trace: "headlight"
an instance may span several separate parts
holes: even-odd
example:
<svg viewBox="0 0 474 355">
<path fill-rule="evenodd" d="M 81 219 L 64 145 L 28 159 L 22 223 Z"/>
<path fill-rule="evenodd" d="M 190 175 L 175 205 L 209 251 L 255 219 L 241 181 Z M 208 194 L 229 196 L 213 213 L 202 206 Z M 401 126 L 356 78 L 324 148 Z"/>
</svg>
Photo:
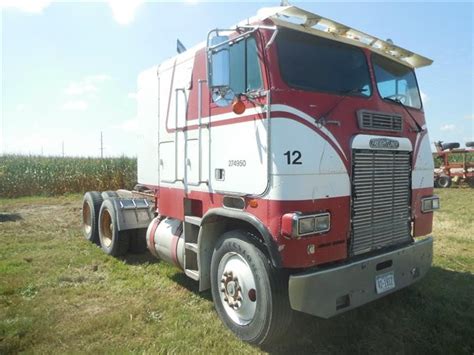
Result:
<svg viewBox="0 0 474 355">
<path fill-rule="evenodd" d="M 421 209 L 423 213 L 426 213 L 431 212 L 440 208 L 439 196 L 431 196 L 431 197 L 423 198 L 421 201 Z"/>
<path fill-rule="evenodd" d="M 330 230 L 330 213 L 327 212 L 318 214 L 307 215 L 303 215 L 299 212 L 294 213 L 289 213 L 282 216 L 281 232 L 283 236 L 295 238 L 304 236 L 309 235 L 322 233 L 326 232 Z"/>
<path fill-rule="evenodd" d="M 303 235 L 312 233 L 315 229 L 315 218 L 313 217 L 306 217 L 304 218 L 300 218 L 298 222 L 298 235 Z"/>
<path fill-rule="evenodd" d="M 329 230 L 330 228 L 330 215 L 328 214 L 324 214 L 326 215 L 320 215 L 315 217 L 315 232 L 321 233 Z"/>
</svg>

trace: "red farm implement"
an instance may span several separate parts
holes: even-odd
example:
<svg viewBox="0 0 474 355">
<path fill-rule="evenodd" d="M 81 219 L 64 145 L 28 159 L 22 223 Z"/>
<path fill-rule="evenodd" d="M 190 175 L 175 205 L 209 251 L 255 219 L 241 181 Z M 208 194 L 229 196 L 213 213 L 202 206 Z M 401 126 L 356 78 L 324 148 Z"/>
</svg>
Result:
<svg viewBox="0 0 474 355">
<path fill-rule="evenodd" d="M 440 141 L 434 143 L 436 148 L 436 153 L 433 154 L 436 162 L 436 167 L 434 171 L 434 182 L 436 187 L 445 188 L 451 187 L 452 183 L 459 184 L 466 181 L 471 187 L 474 187 L 474 142 L 466 142 L 466 148 L 460 148 L 460 143 L 443 143 Z"/>
</svg>

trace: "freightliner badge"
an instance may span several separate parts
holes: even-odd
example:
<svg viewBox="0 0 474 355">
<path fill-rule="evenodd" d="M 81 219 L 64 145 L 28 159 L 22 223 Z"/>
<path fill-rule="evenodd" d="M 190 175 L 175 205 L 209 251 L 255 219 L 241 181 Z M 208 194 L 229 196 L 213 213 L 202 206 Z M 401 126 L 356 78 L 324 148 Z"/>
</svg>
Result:
<svg viewBox="0 0 474 355">
<path fill-rule="evenodd" d="M 370 139 L 369 144 L 370 148 L 375 149 L 398 149 L 399 147 L 399 143 L 397 140 L 386 138 L 374 138 Z"/>
</svg>

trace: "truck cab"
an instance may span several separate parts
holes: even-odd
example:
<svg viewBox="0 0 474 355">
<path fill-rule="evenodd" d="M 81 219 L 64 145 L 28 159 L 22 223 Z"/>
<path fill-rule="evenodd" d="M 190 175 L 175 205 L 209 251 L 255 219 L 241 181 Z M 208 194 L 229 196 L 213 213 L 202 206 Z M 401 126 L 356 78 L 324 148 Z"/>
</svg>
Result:
<svg viewBox="0 0 474 355">
<path fill-rule="evenodd" d="M 201 291 L 211 288 L 217 312 L 225 324 L 241 339 L 257 344 L 271 342 L 283 334 L 294 309 L 327 319 L 412 284 L 426 274 L 432 262 L 432 212 L 439 207 L 439 200 L 433 193 L 433 163 L 421 98 L 414 69 L 432 64 L 427 58 L 334 21 L 292 6 L 262 9 L 256 16 L 228 29 L 210 30 L 206 41 L 142 73 L 138 82 L 138 116 L 144 129 L 138 161 L 138 181 L 152 198 L 152 215 L 135 230 L 147 224 L 146 240 L 148 248 L 155 256 L 175 264 L 198 283 Z M 120 220 L 120 207 L 111 212 Z"/>
</svg>

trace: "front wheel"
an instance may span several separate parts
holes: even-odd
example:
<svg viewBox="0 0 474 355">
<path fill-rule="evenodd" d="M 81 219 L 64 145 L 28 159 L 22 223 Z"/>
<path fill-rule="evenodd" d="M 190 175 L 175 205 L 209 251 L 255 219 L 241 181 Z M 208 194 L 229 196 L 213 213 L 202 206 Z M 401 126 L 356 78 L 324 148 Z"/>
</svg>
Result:
<svg viewBox="0 0 474 355">
<path fill-rule="evenodd" d="M 211 264 L 211 286 L 213 299 L 217 313 L 227 327 L 243 340 L 253 344 L 261 345 L 273 342 L 283 335 L 291 322 L 292 314 L 288 299 L 288 274 L 284 271 L 275 269 L 263 252 L 250 241 L 248 233 L 241 231 L 232 231 L 224 234 L 218 241 L 213 254 Z"/>
</svg>

